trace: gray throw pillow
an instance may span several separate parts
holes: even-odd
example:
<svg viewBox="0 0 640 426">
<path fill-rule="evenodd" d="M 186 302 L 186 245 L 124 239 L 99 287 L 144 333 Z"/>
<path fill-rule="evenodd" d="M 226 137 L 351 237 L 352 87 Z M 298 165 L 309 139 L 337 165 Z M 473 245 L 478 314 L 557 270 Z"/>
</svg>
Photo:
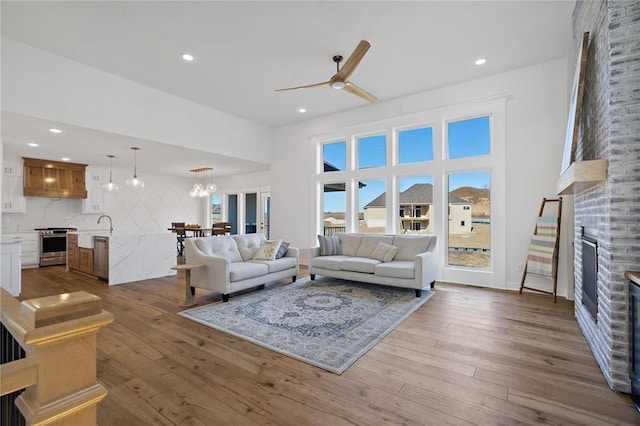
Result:
<svg viewBox="0 0 640 426">
<path fill-rule="evenodd" d="M 318 239 L 320 248 L 320 255 L 322 256 L 337 255 L 341 254 L 340 243 L 337 235 L 329 236 L 318 235 Z"/>
<path fill-rule="evenodd" d="M 286 241 L 282 241 L 276 255 L 276 259 L 282 258 L 286 253 L 290 244 L 290 243 Z"/>
</svg>

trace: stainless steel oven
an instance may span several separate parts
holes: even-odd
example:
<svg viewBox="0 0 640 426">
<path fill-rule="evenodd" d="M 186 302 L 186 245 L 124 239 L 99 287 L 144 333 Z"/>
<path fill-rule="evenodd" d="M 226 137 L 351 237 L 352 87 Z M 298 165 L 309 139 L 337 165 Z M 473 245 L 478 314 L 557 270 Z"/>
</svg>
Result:
<svg viewBox="0 0 640 426">
<path fill-rule="evenodd" d="M 76 231 L 76 228 L 43 228 L 35 230 L 40 231 L 40 266 L 62 265 L 66 264 L 67 246 L 67 231 Z"/>
</svg>

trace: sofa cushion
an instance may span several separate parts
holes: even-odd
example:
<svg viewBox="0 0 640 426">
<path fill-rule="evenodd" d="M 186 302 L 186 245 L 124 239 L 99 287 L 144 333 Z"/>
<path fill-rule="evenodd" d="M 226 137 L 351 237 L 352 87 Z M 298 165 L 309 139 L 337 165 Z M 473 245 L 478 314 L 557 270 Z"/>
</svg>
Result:
<svg viewBox="0 0 640 426">
<path fill-rule="evenodd" d="M 253 257 L 254 260 L 275 260 L 280 246 L 282 241 L 280 240 L 265 240 L 260 247 L 256 252 Z"/>
<path fill-rule="evenodd" d="M 236 262 L 230 264 L 230 281 L 235 282 L 262 276 L 268 274 L 268 267 L 265 263 L 251 262 Z"/>
<path fill-rule="evenodd" d="M 385 243 L 381 241 L 378 244 L 376 248 L 370 257 L 373 259 L 379 260 L 383 262 L 391 262 L 399 251 L 398 247 Z"/>
<path fill-rule="evenodd" d="M 357 257 L 353 257 L 347 260 L 343 260 L 340 264 L 340 269 L 345 271 L 349 271 L 367 273 L 373 274 L 376 266 L 382 262 L 376 259 Z"/>
<path fill-rule="evenodd" d="M 362 257 L 371 258 L 373 253 L 377 247 L 379 242 L 383 242 L 387 244 L 392 244 L 393 240 L 393 236 L 379 235 L 364 235 L 358 248 L 356 254 L 357 257 Z"/>
<path fill-rule="evenodd" d="M 276 259 L 282 258 L 287 252 L 288 248 L 290 245 L 290 243 L 286 241 L 282 241 L 276 255 Z"/>
<path fill-rule="evenodd" d="M 394 260 L 407 260 L 405 261 L 414 260 L 415 255 L 425 252 L 429 244 L 431 236 L 404 236 L 398 235 L 394 237 L 393 244 L 399 248 L 399 250 Z"/>
<path fill-rule="evenodd" d="M 337 235 L 340 242 L 341 252 L 343 255 L 352 256 L 356 256 L 357 251 L 360 245 L 362 238 L 362 234 L 349 234 L 341 233 Z"/>
<path fill-rule="evenodd" d="M 251 234 L 235 235 L 232 236 L 236 242 L 243 261 L 251 260 L 262 244 L 266 239 L 264 235 L 260 233 Z"/>
<path fill-rule="evenodd" d="M 235 240 L 233 238 L 225 236 L 221 236 L 217 237 L 211 237 L 195 238 L 194 241 L 197 247 L 206 255 L 212 255 L 225 258 L 233 262 L 240 262 L 243 260 Z"/>
<path fill-rule="evenodd" d="M 335 256 L 325 256 L 315 257 L 311 259 L 311 266 L 314 267 L 331 270 L 340 270 L 340 264 L 343 260 L 347 260 L 353 258 L 349 256 L 339 255 Z"/>
<path fill-rule="evenodd" d="M 269 260 L 252 260 L 248 262 L 253 263 L 258 263 L 262 264 L 267 265 L 269 274 L 272 273 L 286 270 L 291 268 L 295 268 L 296 264 L 296 259 L 293 257 L 283 257 L 283 258 L 267 261 Z"/>
<path fill-rule="evenodd" d="M 339 240 L 337 236 L 329 236 L 317 235 L 320 249 L 320 256 L 328 256 L 337 255 L 341 254 L 341 249 Z"/>
<path fill-rule="evenodd" d="M 399 278 L 411 279 L 415 278 L 415 261 L 401 261 L 396 260 L 386 263 L 381 263 L 375 266 L 375 275 L 384 277 Z"/>
</svg>

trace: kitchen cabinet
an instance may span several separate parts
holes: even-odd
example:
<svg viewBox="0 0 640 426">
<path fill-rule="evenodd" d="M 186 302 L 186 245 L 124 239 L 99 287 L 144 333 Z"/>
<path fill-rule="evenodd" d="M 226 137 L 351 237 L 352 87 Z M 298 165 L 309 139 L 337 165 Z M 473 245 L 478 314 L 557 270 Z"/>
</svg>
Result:
<svg viewBox="0 0 640 426">
<path fill-rule="evenodd" d="M 74 269 L 79 270 L 79 256 L 78 235 L 69 233 L 67 235 L 67 269 Z"/>
<path fill-rule="evenodd" d="M 3 213 L 26 213 L 26 198 L 23 193 L 23 165 L 21 159 L 6 156 L 3 160 L 2 198 L 2 207 L 1 209 Z"/>
<path fill-rule="evenodd" d="M 3 174 L 6 178 L 6 176 L 10 176 L 23 177 L 23 161 L 19 158 L 15 157 L 5 156 L 2 161 L 3 167 Z"/>
<path fill-rule="evenodd" d="M 93 253 L 93 249 L 83 247 L 79 247 L 79 258 L 78 271 L 93 275 L 94 265 Z"/>
<path fill-rule="evenodd" d="M 85 175 L 86 164 L 71 163 L 23 157 L 24 163 L 24 196 L 31 196 L 50 197 L 59 198 L 87 198 Z"/>
<path fill-rule="evenodd" d="M 20 264 L 23 269 L 27 268 L 38 267 L 39 265 L 39 238 L 38 233 L 34 231 L 35 232 L 31 232 L 8 234 L 2 234 L 2 243 L 20 242 L 21 244 Z"/>
<path fill-rule="evenodd" d="M 4 242 L 0 244 L 1 272 L 1 279 L 2 277 L 1 287 L 15 297 L 19 297 L 21 290 L 21 269 L 20 265 L 21 261 L 21 242 L 16 242 L 4 243 Z"/>
<path fill-rule="evenodd" d="M 104 202 L 104 192 L 102 186 L 105 181 L 105 172 L 103 169 L 89 166 L 86 170 L 85 177 L 85 183 L 87 190 L 87 197 L 83 202 L 83 213 L 105 213 Z"/>
</svg>

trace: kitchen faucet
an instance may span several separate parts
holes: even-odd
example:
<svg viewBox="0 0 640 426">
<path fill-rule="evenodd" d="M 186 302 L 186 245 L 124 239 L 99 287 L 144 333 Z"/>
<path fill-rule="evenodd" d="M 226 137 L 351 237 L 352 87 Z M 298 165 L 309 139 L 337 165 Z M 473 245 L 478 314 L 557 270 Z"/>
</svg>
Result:
<svg viewBox="0 0 640 426">
<path fill-rule="evenodd" d="M 98 218 L 97 223 L 98 224 L 100 224 L 101 219 L 106 218 L 110 221 L 109 222 L 110 227 L 109 230 L 111 235 L 113 233 L 112 220 L 110 216 L 108 215 L 102 215 Z"/>
</svg>

